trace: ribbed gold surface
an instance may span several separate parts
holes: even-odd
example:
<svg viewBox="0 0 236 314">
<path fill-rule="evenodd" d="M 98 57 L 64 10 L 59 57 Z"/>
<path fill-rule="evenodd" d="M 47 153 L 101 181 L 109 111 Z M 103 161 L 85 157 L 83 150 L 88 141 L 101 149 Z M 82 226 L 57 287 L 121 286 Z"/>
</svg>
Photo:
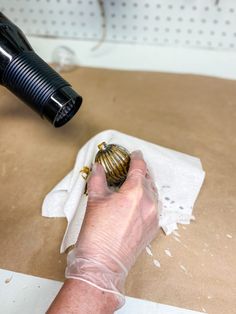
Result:
<svg viewBox="0 0 236 314">
<path fill-rule="evenodd" d="M 104 142 L 103 142 L 98 145 L 99 150 L 95 158 L 95 162 L 96 162 L 100 163 L 103 167 L 105 171 L 108 184 L 112 186 L 120 186 L 125 180 L 128 172 L 130 160 L 129 152 L 123 147 L 119 145 L 113 144 L 108 144 L 108 145 Z"/>
</svg>

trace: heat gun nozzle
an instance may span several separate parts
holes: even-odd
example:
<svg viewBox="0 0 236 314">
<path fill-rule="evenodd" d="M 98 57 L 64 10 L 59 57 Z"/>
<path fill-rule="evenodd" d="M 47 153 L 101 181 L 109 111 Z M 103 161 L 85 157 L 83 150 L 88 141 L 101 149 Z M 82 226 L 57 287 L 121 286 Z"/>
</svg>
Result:
<svg viewBox="0 0 236 314">
<path fill-rule="evenodd" d="M 4 85 L 20 98 L 43 117 L 47 119 L 56 127 L 60 127 L 70 120 L 78 110 L 82 102 L 82 98 L 74 91 L 66 81 L 34 52 L 32 51 L 20 53 L 16 58 L 9 63 L 4 72 L 2 80 Z"/>
<path fill-rule="evenodd" d="M 82 103 L 82 97 L 75 92 L 67 81 L 66 81 L 54 70 L 35 53 L 19 28 L 9 20 L 0 12 L 0 83 L 6 87 L 44 118 L 48 119 L 55 127 L 59 127 L 63 125 L 73 117 L 80 107 Z"/>
</svg>

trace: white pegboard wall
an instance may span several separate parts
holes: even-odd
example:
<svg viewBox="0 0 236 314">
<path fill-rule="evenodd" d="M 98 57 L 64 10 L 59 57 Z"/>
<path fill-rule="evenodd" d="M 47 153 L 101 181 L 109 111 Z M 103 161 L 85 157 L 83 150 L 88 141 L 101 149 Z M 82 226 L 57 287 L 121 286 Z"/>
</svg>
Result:
<svg viewBox="0 0 236 314">
<path fill-rule="evenodd" d="M 105 18 L 99 4 L 100 0 L 9 0 L 2 0 L 0 6 L 1 11 L 10 18 L 24 30 L 26 34 L 31 35 L 62 37 L 98 41 L 102 38 L 104 23 L 106 30 L 106 41 L 129 43 L 149 44 L 156 45 L 166 45 L 215 49 L 225 49 L 234 50 L 236 47 L 236 0 L 230 0 L 135 0 L 131 1 L 113 0 L 104 0 L 102 4 L 104 8 Z"/>
</svg>

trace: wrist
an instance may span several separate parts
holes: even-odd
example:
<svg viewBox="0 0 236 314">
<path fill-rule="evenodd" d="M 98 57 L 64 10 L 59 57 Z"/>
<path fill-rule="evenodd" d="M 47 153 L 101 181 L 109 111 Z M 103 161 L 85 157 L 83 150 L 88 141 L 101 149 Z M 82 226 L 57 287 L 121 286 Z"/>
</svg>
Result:
<svg viewBox="0 0 236 314">
<path fill-rule="evenodd" d="M 84 314 L 88 313 L 107 314 L 112 314 L 118 307 L 118 302 L 115 296 L 109 293 L 104 292 L 93 287 L 87 283 L 79 280 L 67 279 L 58 295 L 47 312 L 47 314 L 56 314 L 73 313 Z"/>
<path fill-rule="evenodd" d="M 124 304 L 125 300 L 123 293 L 125 281 L 127 275 L 127 271 L 123 267 L 118 264 L 115 268 L 115 270 L 110 268 L 105 264 L 101 262 L 101 259 L 96 259 L 96 256 L 90 257 L 85 257 L 76 246 L 72 251 L 69 252 L 67 259 L 67 265 L 65 273 L 65 277 L 68 279 L 76 279 L 84 282 L 90 285 L 99 290 L 113 295 L 118 302 L 118 308 Z"/>
<path fill-rule="evenodd" d="M 118 300 L 117 300 L 116 296 L 110 293 L 102 291 L 98 289 L 97 289 L 86 282 L 79 280 L 71 279 L 67 279 L 65 284 L 73 285 L 74 288 L 75 286 L 79 297 L 81 293 L 81 291 L 84 291 L 84 293 L 87 299 L 87 306 L 94 309 L 96 308 L 96 313 L 112 313 L 118 308 L 119 304 Z"/>
</svg>

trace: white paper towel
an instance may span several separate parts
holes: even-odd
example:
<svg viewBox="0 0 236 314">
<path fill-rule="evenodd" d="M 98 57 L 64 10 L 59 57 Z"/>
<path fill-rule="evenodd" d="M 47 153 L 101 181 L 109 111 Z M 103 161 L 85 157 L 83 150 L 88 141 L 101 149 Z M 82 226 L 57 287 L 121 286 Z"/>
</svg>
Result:
<svg viewBox="0 0 236 314">
<path fill-rule="evenodd" d="M 84 193 L 86 182 L 79 171 L 85 166 L 91 167 L 98 149 L 96 146 L 102 142 L 118 144 L 123 146 L 131 152 L 138 149 L 142 151 L 149 170 L 154 180 L 157 187 L 162 206 L 160 217 L 160 224 L 166 234 L 170 234 L 173 230 L 177 229 L 177 223 L 184 224 L 189 224 L 192 214 L 193 206 L 202 185 L 205 175 L 200 161 L 198 158 L 169 149 L 148 142 L 113 130 L 107 130 L 98 134 L 91 139 L 79 150 L 74 167 L 70 173 L 56 185 L 50 193 L 45 197 L 42 208 L 42 215 L 48 217 L 66 217 L 68 222 L 67 228 L 61 246 L 61 252 L 63 252 L 70 246 L 76 242 L 84 217 L 87 201 L 87 197 Z"/>
</svg>

